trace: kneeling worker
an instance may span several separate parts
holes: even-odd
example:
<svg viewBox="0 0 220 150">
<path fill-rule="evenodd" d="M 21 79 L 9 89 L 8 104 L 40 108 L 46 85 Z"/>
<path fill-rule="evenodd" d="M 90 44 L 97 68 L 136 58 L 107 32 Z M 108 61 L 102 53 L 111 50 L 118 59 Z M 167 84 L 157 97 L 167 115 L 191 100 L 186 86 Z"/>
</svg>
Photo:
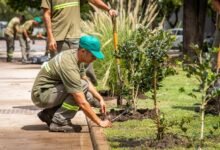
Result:
<svg viewBox="0 0 220 150">
<path fill-rule="evenodd" d="M 44 110 L 38 113 L 38 117 L 49 126 L 49 130 L 55 132 L 60 132 L 77 131 L 81 130 L 81 126 L 72 125 L 71 120 L 79 109 L 80 108 L 85 114 L 89 118 L 98 125 L 102 127 L 111 127 L 111 122 L 108 120 L 101 120 L 95 113 L 92 109 L 88 101 L 89 98 L 85 95 L 91 95 L 99 101 L 102 113 L 106 113 L 106 106 L 104 101 L 101 95 L 97 91 L 90 81 L 86 78 L 84 70 L 80 69 L 80 64 L 83 63 L 89 64 L 98 59 L 103 59 L 104 56 L 100 49 L 100 41 L 96 37 L 92 36 L 82 36 L 80 39 L 78 51 L 74 50 L 64 51 L 59 54 L 52 59 L 44 65 L 38 74 L 34 83 L 32 90 L 32 100 L 35 105 L 39 107 L 44 108 Z M 89 92 L 92 94 L 87 94 Z"/>
</svg>

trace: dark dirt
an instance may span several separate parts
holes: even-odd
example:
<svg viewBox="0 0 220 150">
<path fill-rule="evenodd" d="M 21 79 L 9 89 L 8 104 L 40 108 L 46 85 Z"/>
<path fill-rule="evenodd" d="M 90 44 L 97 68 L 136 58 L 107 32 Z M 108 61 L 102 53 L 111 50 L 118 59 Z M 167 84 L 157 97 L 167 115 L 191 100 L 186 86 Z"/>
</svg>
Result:
<svg viewBox="0 0 220 150">
<path fill-rule="evenodd" d="M 192 145 L 190 141 L 186 137 L 182 137 L 172 134 L 165 134 L 163 138 L 164 139 L 159 140 L 153 139 L 155 138 L 143 139 L 125 139 L 121 137 L 108 139 L 108 141 L 114 142 L 118 142 L 120 144 L 118 145 L 112 145 L 112 147 L 117 148 L 121 148 L 138 149 L 167 149 L 174 148 L 180 146 L 183 148 L 187 148 L 192 147 Z M 102 119 L 106 119 L 113 120 L 113 122 L 121 122 L 129 120 L 134 120 L 151 119 L 155 119 L 156 115 L 156 113 L 154 109 L 137 109 L 137 111 L 131 110 L 132 109 L 121 108 L 121 110 L 118 110 L 112 109 L 108 112 L 107 112 L 106 116 L 99 115 Z M 105 93 L 105 101 L 109 101 L 115 100 L 115 98 L 108 95 L 108 93 Z M 139 98 L 146 99 L 145 95 L 139 95 Z"/>
<path fill-rule="evenodd" d="M 158 140 L 152 138 L 150 139 L 123 139 L 122 137 L 111 139 L 108 140 L 114 142 L 118 142 L 120 143 L 119 146 L 118 146 L 114 148 L 120 147 L 139 148 L 150 149 L 154 148 L 155 149 L 166 149 L 173 148 L 179 146 L 186 148 L 192 147 L 192 145 L 190 141 L 187 138 L 183 137 L 178 137 L 177 135 L 171 134 L 165 134 L 163 138 L 164 139 Z M 125 111 L 127 109 L 119 110 L 111 109 L 110 111 L 105 118 L 107 117 L 108 119 L 112 120 L 119 122 L 121 122 L 133 119 L 138 120 L 147 119 L 145 118 L 154 119 L 156 116 L 156 114 L 154 109 L 139 109 L 136 111 L 129 110 Z M 105 119 L 103 118 L 105 117 L 101 116 L 102 119 Z M 115 120 L 114 118 L 118 117 Z"/>
<path fill-rule="evenodd" d="M 166 134 L 163 139 L 159 140 L 151 139 L 125 139 L 121 138 L 115 139 L 108 139 L 113 142 L 117 142 L 121 143 L 117 146 L 114 147 L 117 148 L 122 147 L 137 148 L 143 148 L 144 146 L 144 149 L 167 149 L 176 147 L 181 145 L 181 147 L 187 148 L 192 147 L 192 145 L 188 140 L 188 139 L 183 137 L 179 137 L 176 135 L 170 134 Z"/>
<path fill-rule="evenodd" d="M 111 109 L 109 113 L 108 111 L 106 116 L 101 116 L 101 115 L 99 116 L 103 119 L 107 119 L 106 118 L 110 120 L 114 119 L 114 121 L 122 122 L 125 121 L 133 119 L 140 120 L 148 118 L 152 119 L 155 118 L 156 115 L 155 110 L 149 109 L 138 109 L 137 111 L 133 111 L 129 110 L 126 111 L 126 109 L 120 110 Z M 118 117 L 117 118 L 117 119 L 114 118 Z"/>
</svg>

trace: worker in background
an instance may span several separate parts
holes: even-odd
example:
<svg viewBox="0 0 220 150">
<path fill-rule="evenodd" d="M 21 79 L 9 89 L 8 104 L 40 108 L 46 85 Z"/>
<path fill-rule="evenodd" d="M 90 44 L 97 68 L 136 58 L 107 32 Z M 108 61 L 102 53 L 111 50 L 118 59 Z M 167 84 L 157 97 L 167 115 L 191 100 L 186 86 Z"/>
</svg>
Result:
<svg viewBox="0 0 220 150">
<path fill-rule="evenodd" d="M 17 34 L 20 33 L 21 35 L 22 31 L 22 30 L 20 26 L 22 24 L 25 22 L 25 17 L 22 15 L 15 17 L 10 20 L 6 28 L 4 33 L 6 41 L 7 51 L 7 60 L 5 61 L 10 62 L 12 62 L 13 58 L 14 48 L 15 50 L 14 42 Z"/>
<path fill-rule="evenodd" d="M 28 20 L 24 23 L 21 27 L 23 31 L 21 34 L 18 34 L 18 38 L 20 43 L 22 55 L 22 63 L 29 63 L 29 58 L 30 48 L 30 44 L 32 36 L 33 29 L 38 26 L 43 22 L 41 18 L 39 17 L 35 17 L 34 19 Z"/>
<path fill-rule="evenodd" d="M 44 12 L 43 14 L 47 32 L 49 51 L 50 49 L 50 55 L 52 59 L 57 53 L 58 53 L 64 50 L 66 50 L 74 48 L 78 48 L 79 41 L 80 35 L 81 37 L 80 20 L 81 20 L 80 15 L 80 0 L 42 0 L 41 7 L 42 8 Z M 88 0 L 97 7 L 102 9 L 108 12 L 110 16 L 115 16 L 117 15 L 117 11 L 111 8 L 101 0 Z M 89 77 L 91 81 L 94 85 L 97 85 L 97 81 L 92 64 L 88 65 L 90 66 L 86 66 L 86 71 L 87 77 Z"/>
</svg>

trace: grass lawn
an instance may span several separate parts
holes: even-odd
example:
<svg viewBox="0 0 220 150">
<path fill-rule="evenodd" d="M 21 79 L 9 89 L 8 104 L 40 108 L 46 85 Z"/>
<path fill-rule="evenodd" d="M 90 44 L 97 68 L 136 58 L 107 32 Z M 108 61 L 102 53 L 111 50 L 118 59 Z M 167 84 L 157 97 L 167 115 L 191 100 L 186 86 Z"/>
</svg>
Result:
<svg viewBox="0 0 220 150">
<path fill-rule="evenodd" d="M 193 144 L 189 149 L 196 149 L 199 141 L 200 133 L 200 114 L 194 111 L 195 105 L 196 104 L 200 103 L 201 99 L 200 100 L 201 94 L 198 92 L 196 92 L 197 98 L 190 97 L 193 89 L 197 89 L 197 82 L 195 79 L 186 77 L 184 72 L 180 69 L 177 69 L 178 74 L 171 76 L 167 77 L 162 83 L 162 87 L 158 90 L 158 96 L 160 111 L 164 113 L 164 116 L 167 123 L 172 125 L 168 125 L 165 131 L 167 133 L 177 134 L 178 136 L 185 137 Z M 141 121 L 137 120 L 131 120 L 124 122 L 115 122 L 112 128 L 103 129 L 107 138 L 112 149 L 146 149 L 143 140 L 156 137 L 156 127 L 152 119 L 145 119 Z M 205 142 L 204 149 L 220 149 L 220 117 L 218 116 L 206 115 L 205 120 Z M 138 108 L 153 108 L 153 100 L 149 98 L 145 100 L 138 100 Z M 131 146 L 128 142 L 132 140 L 137 142 Z M 180 146 L 172 149 L 186 149 L 186 148 Z M 146 93 L 147 97 L 151 97 L 151 93 Z"/>
</svg>

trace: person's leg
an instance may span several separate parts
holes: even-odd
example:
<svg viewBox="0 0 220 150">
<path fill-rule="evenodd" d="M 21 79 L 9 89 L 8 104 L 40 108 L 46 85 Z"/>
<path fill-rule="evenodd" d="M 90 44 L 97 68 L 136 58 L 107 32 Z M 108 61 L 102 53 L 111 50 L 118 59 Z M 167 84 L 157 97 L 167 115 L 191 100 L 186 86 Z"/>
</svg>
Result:
<svg viewBox="0 0 220 150">
<path fill-rule="evenodd" d="M 27 60 L 29 60 L 30 52 L 30 40 L 29 43 L 26 39 L 25 41 L 26 47 L 26 56 Z"/>
<path fill-rule="evenodd" d="M 19 35 L 18 38 L 20 44 L 22 56 L 22 62 L 26 62 L 27 61 L 26 52 L 26 43 L 24 38 L 23 35 Z"/>
<path fill-rule="evenodd" d="M 71 122 L 70 121 L 75 115 L 79 109 L 79 108 L 75 102 L 74 101 L 72 95 L 69 94 L 68 96 L 63 102 L 61 106 L 61 107 L 58 108 L 54 115 L 52 119 L 52 122 L 57 124 L 60 125 L 67 125 Z"/>
<path fill-rule="evenodd" d="M 6 39 L 7 51 L 7 62 L 12 62 L 14 49 L 14 37 L 12 37 L 8 35 L 6 35 Z"/>
<path fill-rule="evenodd" d="M 64 100 L 60 106 L 55 112 L 52 119 L 51 123 L 49 127 L 51 132 L 70 132 L 68 131 L 75 132 L 80 132 L 82 128 L 81 127 L 80 125 L 73 125 L 71 122 L 71 120 L 76 114 L 79 109 L 78 105 L 74 102 L 72 95 L 68 94 L 68 96 L 66 97 L 62 97 L 57 99 L 64 99 Z M 65 90 L 64 88 L 63 86 L 63 90 Z M 56 90 L 53 92 L 57 92 Z"/>
<path fill-rule="evenodd" d="M 89 86 L 87 81 L 83 80 L 81 80 L 81 84 L 83 88 L 83 91 L 85 95 L 86 99 L 92 107 L 100 108 L 100 104 L 98 100 L 96 100 L 93 96 L 88 90 L 88 86 Z"/>
<path fill-rule="evenodd" d="M 63 85 L 57 85 L 56 87 L 48 89 L 43 88 L 39 89 L 39 91 L 32 92 L 32 100 L 35 105 L 41 108 L 45 108 L 40 112 L 38 113 L 38 117 L 49 126 L 52 120 L 54 114 L 61 105 L 64 100 L 68 95 L 65 91 Z"/>
<path fill-rule="evenodd" d="M 65 99 L 62 104 L 61 107 L 58 108 L 54 115 L 52 119 L 52 122 L 50 126 L 50 130 L 53 131 L 59 131 L 63 132 L 71 130 L 73 130 L 74 129 L 68 128 L 67 128 L 70 123 L 71 123 L 71 119 L 75 116 L 76 112 L 79 110 L 79 106 L 77 105 L 73 99 L 72 95 L 69 94 Z M 91 93 L 88 92 L 88 82 L 84 81 L 86 80 L 81 80 L 82 87 L 83 89 L 83 93 L 85 94 L 86 98 L 89 103 L 92 102 L 93 97 Z M 75 131 L 78 131 L 82 129 L 78 126 L 73 126 Z"/>
</svg>

